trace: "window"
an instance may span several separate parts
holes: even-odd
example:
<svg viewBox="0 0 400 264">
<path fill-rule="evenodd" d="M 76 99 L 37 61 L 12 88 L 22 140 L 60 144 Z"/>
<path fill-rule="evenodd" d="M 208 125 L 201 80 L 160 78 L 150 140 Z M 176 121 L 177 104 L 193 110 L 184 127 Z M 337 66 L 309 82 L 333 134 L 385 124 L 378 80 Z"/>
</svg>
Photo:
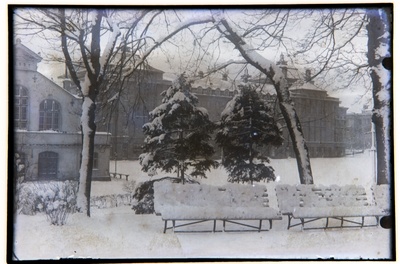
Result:
<svg viewBox="0 0 400 264">
<path fill-rule="evenodd" d="M 40 104 L 39 111 L 39 130 L 59 130 L 60 114 L 60 105 L 57 101 L 50 99 L 46 99 Z"/>
<path fill-rule="evenodd" d="M 15 114 L 14 118 L 15 122 L 15 128 L 20 129 L 26 129 L 27 127 L 28 96 L 28 92 L 27 89 L 21 86 L 17 86 L 15 92 L 15 100 L 14 104 L 15 110 Z"/>
<path fill-rule="evenodd" d="M 57 177 L 58 165 L 58 154 L 54 152 L 48 151 L 39 154 L 38 171 L 39 179 L 44 180 L 54 179 Z"/>
</svg>

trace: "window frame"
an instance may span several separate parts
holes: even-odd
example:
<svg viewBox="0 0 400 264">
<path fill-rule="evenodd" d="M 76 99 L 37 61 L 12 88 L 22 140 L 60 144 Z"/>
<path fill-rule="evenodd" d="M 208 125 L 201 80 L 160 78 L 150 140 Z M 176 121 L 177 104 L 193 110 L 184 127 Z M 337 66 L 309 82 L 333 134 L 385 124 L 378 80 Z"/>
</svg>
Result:
<svg viewBox="0 0 400 264">
<path fill-rule="evenodd" d="M 45 99 L 40 103 L 39 108 L 39 131 L 51 130 L 58 131 L 60 130 L 61 124 L 61 107 L 60 103 L 56 100 L 52 99 Z M 50 107 L 48 106 L 51 105 Z"/>
<path fill-rule="evenodd" d="M 44 151 L 39 153 L 38 158 L 38 176 L 39 180 L 48 180 L 57 179 L 58 171 L 59 159 L 59 155 L 57 152 L 51 151 Z"/>
<path fill-rule="evenodd" d="M 17 85 L 16 90 L 15 88 L 14 105 L 14 124 L 15 128 L 20 129 L 27 129 L 28 127 L 28 120 L 29 100 L 29 96 L 28 89 L 25 87 L 21 85 Z"/>
</svg>

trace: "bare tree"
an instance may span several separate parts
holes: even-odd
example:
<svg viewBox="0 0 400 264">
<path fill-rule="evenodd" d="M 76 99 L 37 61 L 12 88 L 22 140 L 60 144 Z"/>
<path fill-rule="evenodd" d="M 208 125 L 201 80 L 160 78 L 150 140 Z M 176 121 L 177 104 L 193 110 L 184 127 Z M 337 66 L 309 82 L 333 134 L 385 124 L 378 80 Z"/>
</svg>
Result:
<svg viewBox="0 0 400 264">
<path fill-rule="evenodd" d="M 391 61 L 391 31 L 390 10 L 383 8 L 360 9 L 347 9 L 313 10 L 312 30 L 307 33 L 305 38 L 298 44 L 299 48 L 292 56 L 304 57 L 303 64 L 316 69 L 311 79 L 319 79 L 326 83 L 337 83 L 335 89 L 352 89 L 352 87 L 363 87 L 365 91 L 363 95 L 371 94 L 373 109 L 372 121 L 375 126 L 375 131 L 377 158 L 377 184 L 390 184 L 391 174 L 391 155 L 390 151 L 392 142 L 391 138 L 390 107 L 390 94 L 391 88 L 389 68 L 385 68 L 383 64 Z"/>
<path fill-rule="evenodd" d="M 82 98 L 81 128 L 82 134 L 82 156 L 79 174 L 79 187 L 77 196 L 77 207 L 83 212 L 90 216 L 90 197 L 93 165 L 94 141 L 96 130 L 96 108 L 99 97 L 107 99 L 102 93 L 110 95 L 107 91 L 110 85 L 118 84 L 118 88 L 112 90 L 119 95 L 124 87 L 123 83 L 142 66 L 153 51 L 179 32 L 193 25 L 211 22 L 211 19 L 191 21 L 182 23 L 172 30 L 166 30 L 167 34 L 160 38 L 155 39 L 148 34 L 150 27 L 155 21 L 157 17 L 164 21 L 166 27 L 168 23 L 162 11 L 149 9 L 143 10 L 129 10 L 125 11 L 86 9 L 54 9 L 40 8 L 38 9 L 20 10 L 16 14 L 20 21 L 16 27 L 22 32 L 30 32 L 43 33 L 45 40 L 51 40 L 45 33 L 51 34 L 52 38 L 61 40 L 61 47 L 64 60 L 70 74 L 70 77 L 78 89 Z M 83 70 L 85 74 L 83 81 L 78 74 L 78 70 Z M 134 47 L 133 52 L 127 53 L 127 46 Z M 122 51 L 122 56 L 116 61 L 116 54 Z"/>
<path fill-rule="evenodd" d="M 297 162 L 300 181 L 303 184 L 313 184 L 312 172 L 308 150 L 301 127 L 300 121 L 298 117 L 289 93 L 289 87 L 286 79 L 281 69 L 273 62 L 265 58 L 252 46 L 246 43 L 244 36 L 249 35 L 252 29 L 240 35 L 232 26 L 230 22 L 225 17 L 218 15 L 215 16 L 215 21 L 218 31 L 233 44 L 247 62 L 266 75 L 276 90 L 280 109 L 286 123 L 293 145 L 293 147 Z"/>
</svg>

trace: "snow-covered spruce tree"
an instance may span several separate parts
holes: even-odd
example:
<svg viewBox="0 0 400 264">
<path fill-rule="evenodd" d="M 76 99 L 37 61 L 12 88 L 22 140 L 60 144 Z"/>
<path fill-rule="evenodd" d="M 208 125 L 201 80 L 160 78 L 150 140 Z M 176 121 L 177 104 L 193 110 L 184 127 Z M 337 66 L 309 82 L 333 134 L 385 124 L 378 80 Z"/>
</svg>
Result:
<svg viewBox="0 0 400 264">
<path fill-rule="evenodd" d="M 140 155 L 139 159 L 143 171 L 153 174 L 159 169 L 168 172 L 176 172 L 184 185 L 185 179 L 185 174 L 190 167 L 190 176 L 196 176 L 205 177 L 205 171 L 218 164 L 212 158 L 214 151 L 213 147 L 209 142 L 215 125 L 209 120 L 207 109 L 201 107 L 197 107 L 198 98 L 190 92 L 191 85 L 188 81 L 186 76 L 183 74 L 173 82 L 172 86 L 162 93 L 162 104 L 150 112 L 150 122 L 143 125 L 143 129 L 145 136 L 144 153 Z"/>
<path fill-rule="evenodd" d="M 269 161 L 268 157 L 261 155 L 260 148 L 265 147 L 270 145 L 277 146 L 281 145 L 283 141 L 281 130 L 273 118 L 270 110 L 266 102 L 261 99 L 259 94 L 255 89 L 250 86 L 240 86 L 241 90 L 232 100 L 227 103 L 226 107 L 221 115 L 220 127 L 216 135 L 216 141 L 223 151 L 222 165 L 226 168 L 229 174 L 228 179 L 229 182 L 255 182 L 275 180 L 274 169 L 270 166 L 264 164 Z"/>
</svg>

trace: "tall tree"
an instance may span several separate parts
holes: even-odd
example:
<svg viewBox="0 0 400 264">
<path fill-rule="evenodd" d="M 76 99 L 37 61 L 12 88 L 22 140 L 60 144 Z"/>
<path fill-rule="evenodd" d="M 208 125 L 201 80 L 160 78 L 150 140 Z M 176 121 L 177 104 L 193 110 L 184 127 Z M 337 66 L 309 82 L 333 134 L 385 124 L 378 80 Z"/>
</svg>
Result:
<svg viewBox="0 0 400 264">
<path fill-rule="evenodd" d="M 90 199 L 94 149 L 94 141 L 96 130 L 95 118 L 97 97 L 99 96 L 101 86 L 104 81 L 105 73 L 118 38 L 121 34 L 117 24 L 109 19 L 108 23 L 111 33 L 105 49 L 101 53 L 101 28 L 103 20 L 107 20 L 107 13 L 103 10 L 94 10 L 91 24 L 85 23 L 89 30 L 85 31 L 81 29 L 76 34 L 74 31 L 80 28 L 70 28 L 71 24 L 67 22 L 66 9 L 59 9 L 61 37 L 61 45 L 68 69 L 75 84 L 81 92 L 82 98 L 81 128 L 82 136 L 82 147 L 79 185 L 77 199 L 77 207 L 81 210 L 85 211 L 88 216 L 90 216 Z M 78 77 L 72 61 L 72 55 L 68 43 L 69 40 L 74 40 L 79 45 L 82 58 L 86 73 L 83 83 Z M 90 44 L 86 44 L 85 39 L 87 38 Z"/>
<path fill-rule="evenodd" d="M 281 69 L 273 62 L 265 58 L 250 45 L 246 43 L 245 39 L 234 29 L 226 18 L 222 14 L 217 14 L 215 17 L 215 23 L 217 28 L 224 37 L 232 43 L 246 61 L 267 76 L 274 87 L 277 94 L 280 109 L 286 123 L 293 145 L 293 149 L 296 157 L 300 181 L 301 184 L 313 184 L 313 179 L 308 148 L 305 141 L 301 126 L 301 124 L 290 96 L 288 83 Z"/>
<path fill-rule="evenodd" d="M 356 87 L 363 87 L 362 96 L 366 94 L 371 95 L 373 108 L 372 122 L 375 127 L 375 131 L 377 166 L 376 179 L 378 184 L 391 183 L 391 163 L 392 159 L 391 150 L 392 141 L 391 136 L 391 67 L 391 15 L 390 8 L 381 8 L 357 9 L 345 9 L 317 10 L 309 14 L 315 17 L 312 28 L 301 43 L 300 47 L 293 56 L 305 56 L 304 64 L 316 69 L 311 79 L 315 78 L 329 84 L 334 81 L 336 85 L 335 89 L 352 89 Z"/>
<path fill-rule="evenodd" d="M 195 176 L 206 177 L 204 172 L 217 164 L 212 158 L 214 151 L 213 146 L 209 143 L 214 127 L 213 123 L 209 119 L 206 108 L 198 107 L 198 98 L 190 92 L 191 85 L 184 74 L 178 77 L 171 87 L 162 93 L 163 98 L 162 104 L 150 112 L 150 122 L 143 126 L 144 133 L 146 136 L 144 148 L 144 153 L 139 156 L 143 171 L 154 174 L 158 168 L 168 172 L 175 171 L 183 184 L 185 183 L 185 173 L 191 168 L 190 175 Z"/>
<path fill-rule="evenodd" d="M 260 96 L 254 87 L 246 86 L 240 86 L 240 93 L 227 103 L 226 107 L 221 115 L 221 120 L 219 129 L 216 135 L 216 141 L 223 151 L 222 165 L 229 171 L 228 182 L 251 182 L 249 183 L 275 180 L 274 169 L 270 166 L 264 164 L 269 161 L 268 157 L 261 155 L 260 148 L 271 146 L 280 146 L 283 140 L 281 131 L 273 117 L 270 109 L 267 104 Z"/>
<path fill-rule="evenodd" d="M 70 77 L 78 89 L 82 98 L 81 128 L 82 134 L 82 156 L 79 174 L 79 188 L 77 196 L 77 206 L 79 210 L 90 216 L 90 198 L 93 163 L 94 141 L 96 130 L 96 112 L 99 96 L 106 102 L 115 96 L 109 93 L 111 84 L 118 85 L 119 89 L 110 89 L 118 96 L 123 88 L 123 84 L 137 69 L 143 65 L 154 50 L 159 47 L 177 33 L 194 25 L 211 22 L 211 18 L 193 20 L 180 24 L 171 30 L 169 28 L 168 19 L 163 15 L 163 11 L 151 9 L 141 10 L 129 10 L 125 12 L 121 10 L 90 9 L 56 9 L 48 8 L 26 9 L 16 9 L 15 15 L 18 20 L 15 27 L 19 34 L 34 34 L 42 37 L 46 42 L 61 41 L 61 47 L 64 61 L 70 73 Z M 151 25 L 155 25 L 153 30 L 158 31 L 160 25 L 155 22 L 158 17 L 163 21 L 162 25 L 166 27 L 167 34 L 156 39 L 148 34 L 151 30 Z M 83 80 L 79 78 L 78 73 L 79 69 L 86 73 Z M 117 53 L 122 51 L 124 55 L 115 61 Z M 130 55 L 126 53 L 128 45 L 132 48 Z"/>
<path fill-rule="evenodd" d="M 391 83 L 390 72 L 391 68 L 390 64 L 391 58 L 391 37 L 390 14 L 389 10 L 381 9 L 376 9 L 372 10 L 367 10 L 368 22 L 367 28 L 368 36 L 368 61 L 373 88 L 372 90 L 374 107 L 372 120 L 375 125 L 377 160 L 377 184 L 387 184 L 392 182 L 391 178 L 391 160 L 392 162 L 391 149 L 392 144 L 391 133 Z"/>
</svg>

